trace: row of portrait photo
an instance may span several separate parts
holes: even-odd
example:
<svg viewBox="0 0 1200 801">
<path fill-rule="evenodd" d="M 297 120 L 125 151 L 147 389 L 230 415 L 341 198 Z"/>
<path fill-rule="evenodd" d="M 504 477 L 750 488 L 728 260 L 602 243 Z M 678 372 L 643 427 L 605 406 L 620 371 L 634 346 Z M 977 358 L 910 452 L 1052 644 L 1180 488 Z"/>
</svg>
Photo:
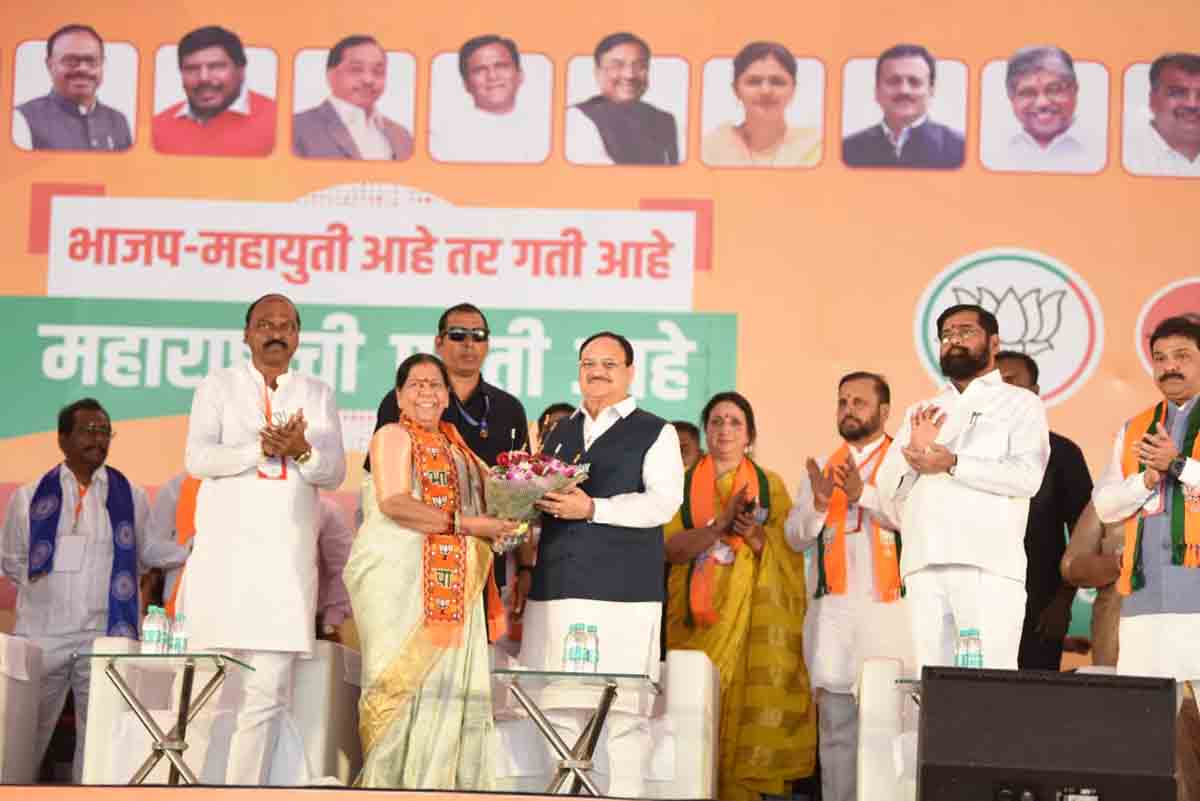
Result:
<svg viewBox="0 0 1200 801">
<path fill-rule="evenodd" d="M 1108 163 L 1109 69 L 1100 62 L 1076 60 L 1061 47 L 1027 46 L 981 67 L 978 132 L 968 136 L 969 66 L 958 60 L 937 57 L 920 44 L 887 47 L 877 58 L 851 58 L 842 69 L 841 159 L 849 167 L 960 168 L 973 141 L 982 166 L 994 171 L 1092 174 L 1103 171 Z M 433 159 L 440 162 L 536 164 L 550 159 L 556 65 L 544 54 L 522 51 L 513 39 L 488 33 L 434 56 L 429 66 L 429 121 L 424 140 Z M 170 155 L 268 156 L 277 148 L 279 53 L 269 48 L 245 46 L 236 32 L 209 25 L 155 50 L 151 146 Z M 590 56 L 575 56 L 566 63 L 565 159 L 572 164 L 676 165 L 688 160 L 690 63 L 680 56 L 655 55 L 644 39 L 624 31 L 603 37 Z M 823 159 L 826 67 L 819 59 L 798 57 L 784 44 L 762 41 L 749 43 L 733 57 L 715 57 L 703 63 L 698 160 L 709 167 L 812 167 Z M 406 160 L 415 148 L 418 63 L 412 52 L 391 50 L 371 36 L 352 34 L 325 49 L 304 48 L 294 54 L 290 150 L 299 158 Z M 137 128 L 139 53 L 129 42 L 107 42 L 90 26 L 71 24 L 42 40 L 20 43 L 15 56 L 12 142 L 25 150 L 128 150 Z M 1200 54 L 1170 53 L 1124 68 L 1122 163 L 1136 175 L 1200 176 Z"/>
</svg>

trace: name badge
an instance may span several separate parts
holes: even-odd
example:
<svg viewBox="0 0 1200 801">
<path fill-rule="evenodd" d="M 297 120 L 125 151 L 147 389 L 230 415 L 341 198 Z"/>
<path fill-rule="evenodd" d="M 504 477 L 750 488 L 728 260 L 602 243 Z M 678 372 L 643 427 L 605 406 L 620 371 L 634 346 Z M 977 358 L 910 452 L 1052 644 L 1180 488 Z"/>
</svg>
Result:
<svg viewBox="0 0 1200 801">
<path fill-rule="evenodd" d="M 67 573 L 77 573 L 82 570 L 86 544 L 86 537 L 79 535 L 61 535 L 56 538 L 53 571 Z"/>
<path fill-rule="evenodd" d="M 279 457 L 269 457 L 263 456 L 260 460 L 257 467 L 257 478 L 265 480 L 286 480 L 287 474 L 287 470 L 286 459 Z"/>
</svg>

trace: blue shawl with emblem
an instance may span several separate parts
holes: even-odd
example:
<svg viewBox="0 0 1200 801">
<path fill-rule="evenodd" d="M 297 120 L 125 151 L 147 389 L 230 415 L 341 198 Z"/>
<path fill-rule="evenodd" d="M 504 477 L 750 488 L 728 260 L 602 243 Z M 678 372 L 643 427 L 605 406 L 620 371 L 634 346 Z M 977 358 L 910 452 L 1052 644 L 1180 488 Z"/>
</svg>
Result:
<svg viewBox="0 0 1200 801">
<path fill-rule="evenodd" d="M 109 483 L 106 504 L 113 537 L 113 558 L 109 586 L 107 635 L 138 639 L 139 609 L 136 541 L 134 523 L 134 506 L 130 481 L 110 465 L 107 469 Z M 64 468 L 60 465 L 52 469 L 40 480 L 31 502 L 29 513 L 30 529 L 28 578 L 32 580 L 52 573 L 60 517 L 63 505 L 60 471 Z"/>
</svg>

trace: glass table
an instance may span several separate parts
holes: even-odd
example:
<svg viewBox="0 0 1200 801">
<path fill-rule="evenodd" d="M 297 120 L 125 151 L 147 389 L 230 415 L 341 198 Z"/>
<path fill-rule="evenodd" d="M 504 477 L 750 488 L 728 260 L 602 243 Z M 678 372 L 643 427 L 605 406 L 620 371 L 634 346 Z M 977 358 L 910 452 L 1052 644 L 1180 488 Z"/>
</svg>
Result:
<svg viewBox="0 0 1200 801">
<path fill-rule="evenodd" d="M 153 740 L 151 753 L 130 779 L 129 785 L 142 784 L 164 756 L 171 764 L 168 781 L 172 786 L 180 783 L 197 784 L 199 780 L 181 756 L 187 747 L 186 738 L 187 726 L 224 683 L 229 666 L 252 671 L 253 667 L 233 657 L 218 652 L 193 652 L 178 654 L 146 654 L 135 652 L 84 652 L 75 654 L 74 658 L 106 662 L 104 673 Z M 182 669 L 176 724 L 165 733 L 119 671 L 122 666 L 157 672 L 176 673 Z M 193 700 L 192 691 L 197 663 L 213 667 L 214 673 Z"/>
<path fill-rule="evenodd" d="M 618 691 L 660 693 L 660 687 L 648 674 L 588 673 L 532 670 L 512 668 L 499 668 L 492 671 L 492 675 L 507 686 L 559 758 L 556 772 L 546 791 L 549 795 L 559 793 L 568 779 L 572 779 L 568 794 L 579 795 L 585 791 L 593 796 L 601 795 L 589 773 L 593 768 L 592 758 L 603 726 Z M 593 688 L 601 691 L 596 708 L 573 746 L 569 748 L 530 695 L 530 691 L 537 692 L 553 685 L 574 690 Z"/>
</svg>

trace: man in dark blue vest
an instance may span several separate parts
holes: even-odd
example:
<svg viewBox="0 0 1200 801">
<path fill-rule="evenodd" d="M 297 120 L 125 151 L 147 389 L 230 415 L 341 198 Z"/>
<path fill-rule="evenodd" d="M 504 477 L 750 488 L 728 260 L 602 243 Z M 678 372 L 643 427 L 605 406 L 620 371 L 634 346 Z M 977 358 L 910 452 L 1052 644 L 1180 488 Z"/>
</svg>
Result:
<svg viewBox="0 0 1200 801">
<path fill-rule="evenodd" d="M 931 168 L 949 169 L 961 167 L 965 158 L 964 135 L 929 118 L 929 106 L 934 96 L 936 77 L 936 62 L 927 49 L 919 45 L 901 44 L 884 51 L 876 62 L 876 81 L 875 98 L 884 113 L 880 123 L 848 136 L 843 142 L 843 160 L 847 166 Z"/>
<path fill-rule="evenodd" d="M 673 115 L 641 100 L 649 86 L 651 54 L 648 44 L 632 33 L 622 32 L 607 36 L 594 48 L 595 78 L 601 93 L 568 108 L 566 142 L 568 160 L 576 163 L 597 164 L 677 165 L 679 161 L 677 125 Z"/>
<path fill-rule="evenodd" d="M 50 93 L 18 105 L 14 116 L 13 133 L 14 143 L 27 150 L 127 150 L 133 143 L 128 121 L 121 112 L 99 101 L 97 94 L 103 79 L 104 65 L 104 44 L 98 33 L 89 25 L 71 24 L 56 30 L 47 41 L 46 66 L 53 84 Z"/>
<path fill-rule="evenodd" d="M 524 617 L 520 664 L 533 669 L 562 670 L 563 644 L 571 625 L 595 626 L 599 656 L 593 668 L 602 673 L 658 674 L 664 555 L 663 527 L 682 504 L 683 470 L 677 434 L 671 423 L 638 408 L 629 391 L 634 371 L 632 346 L 624 336 L 603 331 L 586 339 L 580 350 L 579 386 L 584 399 L 578 411 L 551 430 L 542 448 L 565 462 L 591 465 L 587 481 L 570 491 L 547 494 L 538 506 L 544 512 L 536 557 L 531 546 L 522 547 L 514 611 Z M 651 702 L 646 694 L 621 690 L 608 719 L 609 796 L 642 797 L 644 764 L 650 750 L 648 717 Z M 595 705 L 599 690 L 545 692 L 540 703 L 566 742 L 574 742 Z"/>
<path fill-rule="evenodd" d="M 147 542 L 145 535 L 148 516 L 147 494 L 113 467 L 104 466 L 113 434 L 109 415 L 95 399 L 87 398 L 71 403 L 58 414 L 58 442 L 65 459 L 40 478 L 17 489 L 9 502 L 0 547 L 4 574 L 18 586 L 15 634 L 36 643 L 42 650 L 43 677 L 39 704 L 36 758 L 41 761 L 70 690 L 74 694 L 76 737 L 73 778 L 78 784 L 82 774 L 91 662 L 87 659 L 73 660 L 72 653 L 91 651 L 94 639 L 108 635 L 137 639 L 140 612 L 138 594 L 139 566 L 169 568 L 183 564 L 188 551 L 171 540 Z"/>
</svg>

